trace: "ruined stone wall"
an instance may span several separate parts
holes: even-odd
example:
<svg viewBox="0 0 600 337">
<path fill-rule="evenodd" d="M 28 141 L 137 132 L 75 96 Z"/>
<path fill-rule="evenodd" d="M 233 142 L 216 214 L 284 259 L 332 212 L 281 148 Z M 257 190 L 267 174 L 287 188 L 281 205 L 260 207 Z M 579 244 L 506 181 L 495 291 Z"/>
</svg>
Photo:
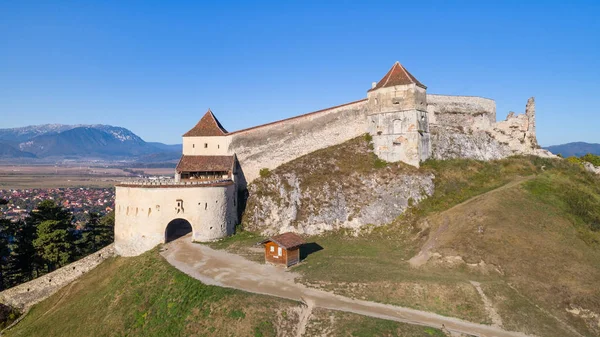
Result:
<svg viewBox="0 0 600 337">
<path fill-rule="evenodd" d="M 525 114 L 515 114 L 514 112 L 510 112 L 505 120 L 497 123 L 493 126 L 494 137 L 501 143 L 508 146 L 513 154 L 534 154 L 535 150 L 539 147 L 537 142 L 535 130 L 535 102 L 533 97 L 527 101 Z"/>
<path fill-rule="evenodd" d="M 366 99 L 286 120 L 232 133 L 227 136 L 231 138 L 229 151 L 236 154 L 246 180 L 249 183 L 258 177 L 260 169 L 264 168 L 273 169 L 289 161 L 314 151 L 341 143 L 365 133 L 367 129 L 367 118 Z"/>
<path fill-rule="evenodd" d="M 23 311 L 35 304 L 49 297 L 68 284 L 74 281 L 97 266 L 108 258 L 114 256 L 114 245 L 112 244 L 79 260 L 33 280 L 19 285 L 1 292 L 0 293 L 0 302 L 19 309 Z"/>
<path fill-rule="evenodd" d="M 553 157 L 548 151 L 539 149 L 535 132 L 535 105 L 534 98 L 530 98 L 527 103 L 525 114 L 509 113 L 505 121 L 496 122 L 496 109 L 494 100 L 477 97 L 428 95 L 428 112 L 430 124 L 432 151 L 432 158 L 437 159 L 466 158 L 482 160 L 500 159 L 512 155 L 535 155 L 545 157 Z"/>
<path fill-rule="evenodd" d="M 223 186 L 192 186 L 184 185 L 147 187 L 121 186 L 116 186 L 115 225 L 115 249 L 118 254 L 124 256 L 135 256 L 153 248 L 157 245 L 165 242 L 166 228 L 170 221 L 177 219 L 187 220 L 193 228 L 192 240 L 203 242 L 216 240 L 232 234 L 237 220 L 235 184 L 230 183 Z"/>
<path fill-rule="evenodd" d="M 496 122 L 496 105 L 494 100 L 480 97 L 464 96 L 455 96 L 427 94 L 427 110 L 429 117 L 429 123 L 432 125 L 448 126 L 461 129 L 466 132 L 470 130 L 483 130 L 490 129 L 492 125 Z"/>
</svg>

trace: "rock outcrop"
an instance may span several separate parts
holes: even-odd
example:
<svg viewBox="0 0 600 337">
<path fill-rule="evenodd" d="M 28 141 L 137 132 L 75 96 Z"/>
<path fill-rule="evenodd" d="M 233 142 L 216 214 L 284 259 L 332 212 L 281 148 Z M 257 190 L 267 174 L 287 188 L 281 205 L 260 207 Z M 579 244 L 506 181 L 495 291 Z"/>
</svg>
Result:
<svg viewBox="0 0 600 337">
<path fill-rule="evenodd" d="M 249 198 L 243 222 L 246 229 L 269 235 L 288 231 L 311 235 L 344 228 L 355 232 L 368 225 L 377 226 L 390 223 L 410 206 L 433 194 L 434 189 L 433 174 L 424 172 L 402 163 L 386 163 L 376 159 L 375 155 L 368 149 L 369 143 L 361 137 L 340 145 L 307 155 L 284 165 L 249 185 Z"/>
<path fill-rule="evenodd" d="M 591 163 L 587 162 L 583 162 L 583 165 L 586 170 L 592 173 L 594 173 L 600 175 L 600 167 L 596 166 Z"/>
</svg>

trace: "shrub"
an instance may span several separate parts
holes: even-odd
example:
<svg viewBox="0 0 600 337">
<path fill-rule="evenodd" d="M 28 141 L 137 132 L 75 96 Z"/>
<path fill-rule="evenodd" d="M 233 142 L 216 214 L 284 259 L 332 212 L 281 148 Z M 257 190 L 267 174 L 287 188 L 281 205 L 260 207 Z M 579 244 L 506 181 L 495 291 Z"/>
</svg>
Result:
<svg viewBox="0 0 600 337">
<path fill-rule="evenodd" d="M 600 166 L 600 156 L 588 153 L 580 158 L 582 160 L 590 163 L 594 165 L 595 166 Z"/>
<path fill-rule="evenodd" d="M 582 166 L 582 160 L 574 156 L 572 156 L 565 159 L 570 163 L 575 164 L 581 166 Z"/>
<path fill-rule="evenodd" d="M 387 162 L 381 159 L 377 158 L 376 158 L 374 162 L 374 167 L 380 169 L 378 168 L 383 168 L 387 166 Z"/>
<path fill-rule="evenodd" d="M 259 174 L 261 178 L 265 178 L 269 176 L 270 176 L 271 173 L 269 169 L 267 168 L 262 168 L 261 170 L 260 168 Z"/>
<path fill-rule="evenodd" d="M 365 141 L 370 142 L 368 143 L 372 142 L 373 138 L 369 133 L 366 133 L 364 136 Z"/>
</svg>

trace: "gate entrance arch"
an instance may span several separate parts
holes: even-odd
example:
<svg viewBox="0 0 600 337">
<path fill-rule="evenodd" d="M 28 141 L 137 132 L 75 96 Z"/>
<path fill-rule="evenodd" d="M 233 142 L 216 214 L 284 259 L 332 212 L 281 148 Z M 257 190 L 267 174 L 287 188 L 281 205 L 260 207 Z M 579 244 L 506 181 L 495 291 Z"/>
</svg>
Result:
<svg viewBox="0 0 600 337">
<path fill-rule="evenodd" d="M 192 226 L 187 220 L 178 218 L 180 219 L 175 219 L 169 222 L 166 228 L 165 233 L 165 243 L 171 242 L 192 232 Z"/>
</svg>

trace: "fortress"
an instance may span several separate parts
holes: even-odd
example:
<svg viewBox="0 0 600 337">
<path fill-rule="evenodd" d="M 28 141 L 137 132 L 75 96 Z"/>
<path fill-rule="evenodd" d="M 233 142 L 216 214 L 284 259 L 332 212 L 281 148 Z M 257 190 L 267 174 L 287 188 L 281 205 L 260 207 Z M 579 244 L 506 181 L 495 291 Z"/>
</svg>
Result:
<svg viewBox="0 0 600 337">
<path fill-rule="evenodd" d="M 496 122 L 496 108 L 494 100 L 478 97 L 434 95 L 427 93 L 427 88 L 397 61 L 380 81 L 372 84 L 365 99 L 267 124 L 233 132 L 227 132 L 209 109 L 193 128 L 183 135 L 183 154 L 177 166 L 174 179 L 166 181 L 131 181 L 116 185 L 115 249 L 118 254 L 126 256 L 138 255 L 160 244 L 190 232 L 194 241 L 212 241 L 232 234 L 240 218 L 247 191 L 246 186 L 259 176 L 259 171 L 264 168 L 273 169 L 284 163 L 311 152 L 338 144 L 366 133 L 373 137 L 374 152 L 381 159 L 391 162 L 401 161 L 414 166 L 427 159 L 472 158 L 482 160 L 498 159 L 516 154 L 551 155 L 538 147 L 535 132 L 535 106 L 533 98 L 528 99 L 525 114 L 517 115 L 511 112 L 505 121 Z"/>
</svg>

